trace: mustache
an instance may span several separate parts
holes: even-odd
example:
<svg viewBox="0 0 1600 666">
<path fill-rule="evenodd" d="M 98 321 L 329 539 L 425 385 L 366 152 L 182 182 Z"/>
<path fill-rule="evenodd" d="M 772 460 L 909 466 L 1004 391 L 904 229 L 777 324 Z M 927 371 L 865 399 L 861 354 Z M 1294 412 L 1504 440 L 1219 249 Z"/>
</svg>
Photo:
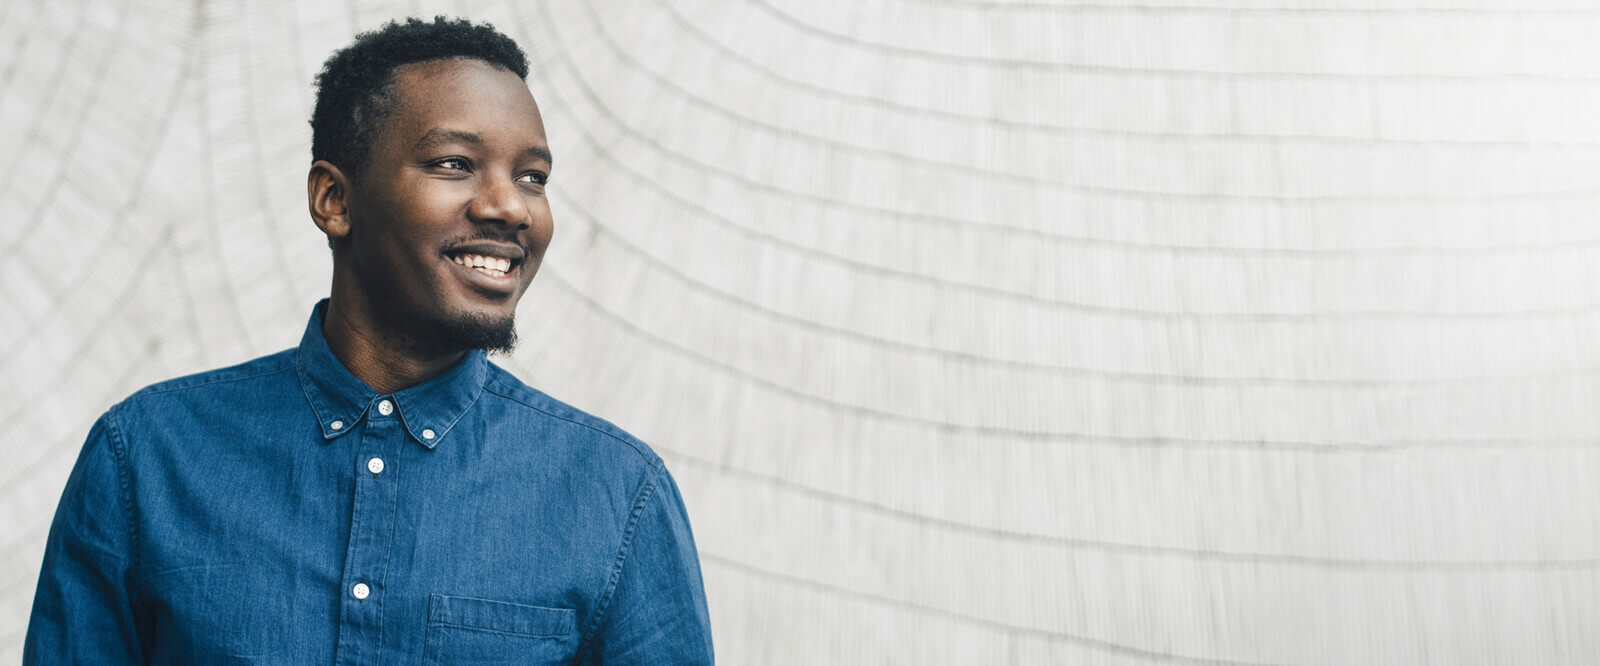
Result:
<svg viewBox="0 0 1600 666">
<path fill-rule="evenodd" d="M 526 246 L 519 234 L 512 232 L 508 233 L 496 231 L 488 228 L 483 228 L 471 233 L 447 239 L 439 245 L 439 251 L 443 253 L 454 247 L 467 243 L 477 241 L 488 241 L 515 245 L 527 250 Z"/>
</svg>

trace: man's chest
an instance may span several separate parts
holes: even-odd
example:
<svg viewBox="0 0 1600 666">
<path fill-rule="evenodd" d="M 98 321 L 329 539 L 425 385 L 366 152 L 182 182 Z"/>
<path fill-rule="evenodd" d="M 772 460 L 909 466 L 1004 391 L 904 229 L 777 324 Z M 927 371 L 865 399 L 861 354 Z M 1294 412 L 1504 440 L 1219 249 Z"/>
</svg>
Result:
<svg viewBox="0 0 1600 666">
<path fill-rule="evenodd" d="M 426 450 L 379 423 L 323 446 L 273 452 L 276 442 L 236 442 L 215 453 L 212 465 L 172 465 L 163 479 L 139 479 L 143 602 L 153 618 L 155 653 L 183 663 L 284 663 L 312 655 L 314 661 L 348 663 L 553 663 L 570 661 L 576 651 L 583 618 L 589 615 L 614 559 L 620 533 L 608 501 L 527 451 L 460 438 L 452 451 Z"/>
</svg>

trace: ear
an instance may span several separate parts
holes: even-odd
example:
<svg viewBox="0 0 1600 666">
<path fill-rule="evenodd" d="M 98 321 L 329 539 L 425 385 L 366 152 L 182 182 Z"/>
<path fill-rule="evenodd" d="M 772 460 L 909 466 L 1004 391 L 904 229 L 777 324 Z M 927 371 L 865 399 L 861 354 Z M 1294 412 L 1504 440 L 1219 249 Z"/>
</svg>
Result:
<svg viewBox="0 0 1600 666">
<path fill-rule="evenodd" d="M 318 160 L 313 163 L 308 174 L 308 202 L 310 214 L 315 224 L 328 236 L 330 244 L 349 235 L 351 229 L 348 214 L 349 179 L 336 165 L 324 160 Z"/>
</svg>

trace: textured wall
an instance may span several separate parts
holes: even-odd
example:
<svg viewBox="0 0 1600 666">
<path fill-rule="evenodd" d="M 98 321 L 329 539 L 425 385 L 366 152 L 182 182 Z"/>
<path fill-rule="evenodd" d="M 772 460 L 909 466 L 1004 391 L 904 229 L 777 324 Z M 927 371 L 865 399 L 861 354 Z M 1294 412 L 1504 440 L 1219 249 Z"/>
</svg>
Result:
<svg viewBox="0 0 1600 666">
<path fill-rule="evenodd" d="M 329 280 L 329 253 L 304 211 L 312 77 L 328 51 L 391 16 L 442 11 L 495 22 L 527 47 L 554 151 L 557 240 L 519 314 L 524 346 L 503 362 L 535 386 L 613 420 L 654 444 L 680 479 L 702 551 L 719 652 L 727 664 L 1575 664 L 1600 662 L 1600 186 L 1600 7 L 1557 0 L 1156 0 L 1130 5 L 972 0 L 672 0 L 532 2 L 6 2 L 0 17 L 0 571 L 0 662 L 17 660 L 51 509 L 92 418 L 141 384 L 290 347 Z"/>
</svg>

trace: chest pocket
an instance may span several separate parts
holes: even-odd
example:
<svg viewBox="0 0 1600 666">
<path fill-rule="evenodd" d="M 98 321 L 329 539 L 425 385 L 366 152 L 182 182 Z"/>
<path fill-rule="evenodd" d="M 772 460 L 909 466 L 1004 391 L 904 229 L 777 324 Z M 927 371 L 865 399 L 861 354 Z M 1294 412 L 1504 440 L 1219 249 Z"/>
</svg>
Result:
<svg viewBox="0 0 1600 666">
<path fill-rule="evenodd" d="M 570 662 L 575 655 L 577 638 L 574 629 L 577 614 L 573 609 L 540 607 L 476 598 L 435 594 L 430 596 L 424 664 L 558 664 Z"/>
</svg>

